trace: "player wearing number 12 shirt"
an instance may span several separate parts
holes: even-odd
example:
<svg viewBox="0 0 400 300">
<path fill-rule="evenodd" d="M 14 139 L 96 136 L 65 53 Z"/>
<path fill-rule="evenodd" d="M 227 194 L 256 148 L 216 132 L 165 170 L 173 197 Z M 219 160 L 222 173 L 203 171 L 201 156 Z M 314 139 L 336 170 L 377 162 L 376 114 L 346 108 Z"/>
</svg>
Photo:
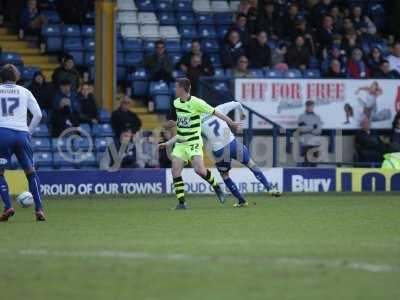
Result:
<svg viewBox="0 0 400 300">
<path fill-rule="evenodd" d="M 37 221 L 45 221 L 45 216 L 42 208 L 42 204 L 39 187 L 39 179 L 35 171 L 33 163 L 33 153 L 30 144 L 30 136 L 42 118 L 42 114 L 39 106 L 36 100 L 30 91 L 21 86 L 16 85 L 20 75 L 18 70 L 14 65 L 8 64 L 1 68 L 0 73 L 0 79 L 2 83 L 0 86 L 0 195 L 4 204 L 4 210 L 0 217 L 0 222 L 8 221 L 9 218 L 15 214 L 10 198 L 8 185 L 4 176 L 5 169 L 10 165 L 12 155 L 15 154 L 19 163 L 24 170 L 29 186 L 29 190 L 33 196 L 35 205 L 35 215 Z M 28 109 L 32 115 L 32 119 L 28 127 L 27 122 L 27 113 Z"/>
<path fill-rule="evenodd" d="M 213 107 L 209 105 L 203 100 L 193 96 L 190 93 L 191 86 L 190 82 L 187 78 L 177 79 L 176 86 L 176 95 L 177 99 L 175 99 L 169 117 L 171 121 L 177 128 L 177 140 L 172 153 L 172 174 L 176 196 L 179 202 L 175 209 L 186 209 L 184 193 L 184 183 L 181 176 L 182 170 L 187 163 L 190 162 L 196 173 L 210 184 L 213 188 L 220 202 L 224 203 L 224 194 L 209 170 L 204 167 L 203 156 L 203 143 L 201 135 L 201 127 L 202 123 L 201 118 L 202 114 L 213 115 L 223 120 L 229 124 L 234 128 L 238 128 L 240 124 L 233 121 L 228 117 L 216 111 Z"/>
</svg>

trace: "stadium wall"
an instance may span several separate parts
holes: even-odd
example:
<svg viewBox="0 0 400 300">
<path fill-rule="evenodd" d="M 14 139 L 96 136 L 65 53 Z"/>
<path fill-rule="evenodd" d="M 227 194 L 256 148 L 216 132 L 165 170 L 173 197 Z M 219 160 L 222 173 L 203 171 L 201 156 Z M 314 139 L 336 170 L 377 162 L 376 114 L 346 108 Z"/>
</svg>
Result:
<svg viewBox="0 0 400 300">
<path fill-rule="evenodd" d="M 96 194 L 101 195 L 136 194 L 166 194 L 173 193 L 172 180 L 169 169 L 144 170 L 137 169 L 133 170 L 123 170 L 114 172 L 89 170 L 57 171 L 38 171 L 41 183 L 41 191 L 44 196 L 60 196 Z M 268 179 L 272 183 L 274 188 L 286 192 L 365 192 L 374 191 L 385 192 L 400 191 L 400 171 L 368 168 L 272 168 L 263 170 Z M 258 193 L 263 191 L 262 187 L 249 170 L 242 168 L 233 168 L 231 174 L 233 179 L 237 184 L 242 193 Z M 183 174 L 187 193 L 206 194 L 212 192 L 209 186 L 190 169 L 184 169 Z M 8 171 L 7 176 L 12 194 L 17 194 L 28 189 L 23 172 L 15 171 Z M 219 182 L 223 182 L 216 169 L 212 169 L 212 173 L 216 176 Z"/>
</svg>

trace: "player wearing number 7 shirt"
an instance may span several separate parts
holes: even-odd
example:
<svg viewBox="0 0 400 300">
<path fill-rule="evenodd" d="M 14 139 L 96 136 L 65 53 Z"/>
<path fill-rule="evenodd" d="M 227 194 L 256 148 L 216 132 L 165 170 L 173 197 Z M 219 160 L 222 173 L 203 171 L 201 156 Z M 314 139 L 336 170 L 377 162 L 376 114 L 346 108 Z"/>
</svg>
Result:
<svg viewBox="0 0 400 300">
<path fill-rule="evenodd" d="M 260 169 L 250 157 L 249 151 L 246 146 L 237 141 L 227 123 L 220 119 L 212 115 L 207 115 L 202 118 L 202 134 L 211 146 L 212 148 L 212 152 L 216 161 L 216 166 L 222 177 L 227 187 L 235 198 L 239 200 L 233 207 L 246 207 L 248 204 L 239 191 L 236 185 L 229 176 L 229 172 L 231 168 L 232 160 L 236 160 L 248 167 L 258 180 L 261 182 L 268 193 L 273 196 L 278 196 L 281 194 L 276 191 L 271 191 L 271 186 Z M 232 110 L 239 109 L 242 120 L 244 117 L 244 109 L 240 103 L 232 101 L 218 106 L 214 109 L 220 113 L 226 115 Z M 161 145 L 164 146 L 174 143 L 180 137 L 176 137 Z"/>
<path fill-rule="evenodd" d="M 18 70 L 14 65 L 8 64 L 1 68 L 0 73 L 0 79 L 2 83 L 0 86 L 0 195 L 4 204 L 4 210 L 0 217 L 0 222 L 8 221 L 9 218 L 15 214 L 10 198 L 8 185 L 5 179 L 4 175 L 5 169 L 9 166 L 13 153 L 24 170 L 29 186 L 29 190 L 33 196 L 35 205 L 35 215 L 37 221 L 45 221 L 45 216 L 43 211 L 39 187 L 39 179 L 35 171 L 33 164 L 33 153 L 30 144 L 30 136 L 42 118 L 42 114 L 39 106 L 36 100 L 30 91 L 21 86 L 15 85 L 20 76 Z M 27 121 L 27 113 L 28 109 L 33 116 L 28 128 Z"/>
</svg>

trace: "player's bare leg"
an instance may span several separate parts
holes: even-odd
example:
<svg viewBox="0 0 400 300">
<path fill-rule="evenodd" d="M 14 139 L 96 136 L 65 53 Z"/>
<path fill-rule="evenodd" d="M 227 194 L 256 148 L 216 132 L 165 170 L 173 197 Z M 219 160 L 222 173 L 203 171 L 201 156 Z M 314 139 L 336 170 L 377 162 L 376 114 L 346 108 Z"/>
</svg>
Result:
<svg viewBox="0 0 400 300">
<path fill-rule="evenodd" d="M 172 166 L 171 170 L 173 178 L 174 188 L 176 196 L 179 202 L 175 209 L 186 209 L 185 197 L 184 192 L 184 183 L 181 175 L 183 169 L 185 165 L 185 162 L 181 159 L 177 157 L 173 156 L 172 159 Z"/>
<path fill-rule="evenodd" d="M 10 198 L 8 185 L 5 179 L 4 174 L 4 170 L 0 170 L 0 195 L 4 203 L 4 209 L 1 215 L 0 216 L 0 222 L 6 222 L 11 217 L 15 214 L 15 211 L 11 204 L 11 200 Z"/>
<path fill-rule="evenodd" d="M 222 190 L 211 173 L 210 170 L 206 169 L 204 165 L 203 157 L 199 155 L 196 155 L 192 157 L 192 165 L 196 173 L 210 184 L 213 188 L 215 192 L 220 203 L 224 203 L 225 202 L 225 198 L 224 194 Z"/>
</svg>

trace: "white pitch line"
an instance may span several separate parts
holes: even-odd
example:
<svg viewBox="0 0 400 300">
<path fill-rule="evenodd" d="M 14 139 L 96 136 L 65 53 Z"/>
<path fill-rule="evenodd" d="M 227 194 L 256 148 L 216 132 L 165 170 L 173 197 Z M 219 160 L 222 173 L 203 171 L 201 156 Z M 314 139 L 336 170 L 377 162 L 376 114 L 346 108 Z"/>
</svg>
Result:
<svg viewBox="0 0 400 300">
<path fill-rule="evenodd" d="M 14 251 L 4 249 L 0 249 L 1 254 L 21 256 L 65 257 L 92 258 L 110 258 L 133 259 L 168 260 L 198 262 L 203 261 L 218 261 L 228 263 L 258 263 L 262 262 L 279 264 L 294 265 L 328 268 L 350 269 L 368 272 L 382 273 L 396 273 L 400 272 L 400 265 L 377 264 L 359 261 L 343 260 L 334 260 L 315 258 L 278 257 L 263 257 L 217 256 L 197 256 L 185 254 L 162 254 L 143 252 L 119 251 L 58 251 L 39 249 L 18 250 Z"/>
</svg>

